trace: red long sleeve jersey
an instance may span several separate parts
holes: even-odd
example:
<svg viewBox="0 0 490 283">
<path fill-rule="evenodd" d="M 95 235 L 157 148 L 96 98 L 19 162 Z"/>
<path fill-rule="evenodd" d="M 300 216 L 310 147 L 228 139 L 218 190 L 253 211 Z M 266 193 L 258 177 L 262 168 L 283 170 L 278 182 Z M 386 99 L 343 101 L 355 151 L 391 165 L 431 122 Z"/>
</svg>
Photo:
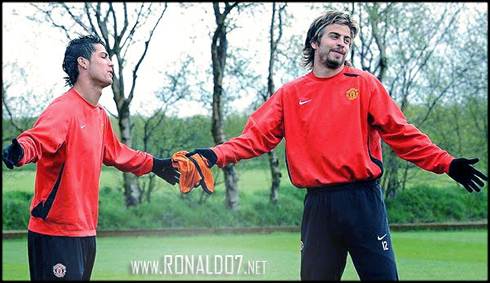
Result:
<svg viewBox="0 0 490 283">
<path fill-rule="evenodd" d="M 138 176 L 150 172 L 153 164 L 153 155 L 131 149 L 120 142 L 112 129 L 109 117 L 105 111 L 100 105 L 94 106 L 81 97 L 74 89 L 70 90 L 52 102 L 39 117 L 32 129 L 23 132 L 17 139 L 24 150 L 24 157 L 16 166 L 21 166 L 27 163 L 37 162 L 35 186 L 35 193 L 30 207 L 31 215 L 28 227 L 31 231 L 49 235 L 79 237 L 96 235 L 98 216 L 99 184 L 102 164 L 115 167 L 124 172 L 131 172 Z"/>
<path fill-rule="evenodd" d="M 271 150 L 285 137 L 286 160 L 291 181 L 297 188 L 318 187 L 327 186 L 333 184 L 376 179 L 383 173 L 381 145 L 380 137 L 389 145 L 400 158 L 407 160 L 426 170 L 438 173 L 448 172 L 450 163 L 454 158 L 431 142 L 428 137 L 406 121 L 404 115 L 376 77 L 369 73 L 345 66 L 341 72 L 330 78 L 319 78 L 310 73 L 284 85 L 250 116 L 242 134 L 212 148 L 218 157 L 217 166 L 222 167 L 229 163 L 235 163 L 241 160 L 258 156 Z"/>
</svg>

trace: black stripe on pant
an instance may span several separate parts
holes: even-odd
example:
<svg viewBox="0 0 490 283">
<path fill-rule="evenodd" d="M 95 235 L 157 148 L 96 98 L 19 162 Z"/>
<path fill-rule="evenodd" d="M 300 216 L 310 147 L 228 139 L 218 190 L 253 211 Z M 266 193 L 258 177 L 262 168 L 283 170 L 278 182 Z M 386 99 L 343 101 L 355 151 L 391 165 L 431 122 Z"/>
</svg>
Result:
<svg viewBox="0 0 490 283">
<path fill-rule="evenodd" d="M 398 280 L 398 277 L 393 248 L 391 241 L 387 215 L 381 188 L 376 181 L 343 184 L 322 188 L 308 189 L 308 193 L 305 195 L 303 216 L 301 228 L 301 280 L 340 280 L 345 269 L 347 254 L 349 253 L 360 279 L 365 280 Z"/>
<path fill-rule="evenodd" d="M 28 252 L 30 277 L 32 281 L 58 280 L 89 281 L 95 261 L 96 247 L 96 241 L 95 236 L 85 237 L 76 237 L 54 236 L 46 235 L 28 231 Z"/>
</svg>

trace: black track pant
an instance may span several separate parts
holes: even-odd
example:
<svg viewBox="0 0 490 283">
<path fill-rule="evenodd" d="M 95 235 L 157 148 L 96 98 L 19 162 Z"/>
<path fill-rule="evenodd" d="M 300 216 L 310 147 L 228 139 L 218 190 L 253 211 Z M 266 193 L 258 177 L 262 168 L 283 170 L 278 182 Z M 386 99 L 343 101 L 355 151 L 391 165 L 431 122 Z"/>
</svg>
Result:
<svg viewBox="0 0 490 283">
<path fill-rule="evenodd" d="M 45 235 L 28 231 L 28 251 L 30 276 L 32 281 L 57 280 L 69 280 L 71 281 L 90 280 L 91 275 L 95 260 L 96 248 L 96 243 L 95 236 L 87 237 L 69 237 Z"/>
<path fill-rule="evenodd" d="M 390 234 L 386 211 L 381 188 L 376 181 L 352 183 L 316 189 L 308 189 L 304 202 L 304 209 L 301 230 L 301 280 L 340 280 L 346 265 L 347 252 L 349 253 L 358 274 L 361 280 L 398 280 L 398 276 Z"/>
</svg>

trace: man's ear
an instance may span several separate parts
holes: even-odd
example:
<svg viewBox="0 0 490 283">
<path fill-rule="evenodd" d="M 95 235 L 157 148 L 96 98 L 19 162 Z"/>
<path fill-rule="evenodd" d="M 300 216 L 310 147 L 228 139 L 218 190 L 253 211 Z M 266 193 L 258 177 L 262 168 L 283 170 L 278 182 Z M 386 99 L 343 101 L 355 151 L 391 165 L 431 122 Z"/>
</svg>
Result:
<svg viewBox="0 0 490 283">
<path fill-rule="evenodd" d="M 316 50 L 318 49 L 318 43 L 315 41 L 311 41 L 313 42 L 310 42 L 311 47 Z"/>
<path fill-rule="evenodd" d="M 88 60 L 86 58 L 82 57 L 78 57 L 77 59 L 78 65 L 82 67 L 83 69 L 87 69 L 88 67 Z"/>
</svg>

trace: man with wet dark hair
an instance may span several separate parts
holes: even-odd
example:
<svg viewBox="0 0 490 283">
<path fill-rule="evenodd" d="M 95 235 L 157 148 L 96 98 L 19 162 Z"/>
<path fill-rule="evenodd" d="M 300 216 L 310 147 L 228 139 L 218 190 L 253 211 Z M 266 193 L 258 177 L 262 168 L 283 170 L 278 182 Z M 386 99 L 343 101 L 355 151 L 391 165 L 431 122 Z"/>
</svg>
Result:
<svg viewBox="0 0 490 283">
<path fill-rule="evenodd" d="M 179 172 L 173 168 L 170 158 L 162 159 L 157 158 L 148 153 L 132 149 L 120 142 L 112 129 L 109 117 L 103 108 L 98 102 L 102 94 L 102 89 L 112 84 L 114 72 L 112 63 L 102 41 L 96 36 L 83 36 L 71 41 L 67 46 L 63 63 L 63 69 L 68 75 L 65 79 L 70 89 L 51 103 L 42 113 L 32 128 L 22 133 L 3 150 L 2 159 L 9 169 L 29 163 L 37 163 L 35 189 L 34 197 L 30 207 L 30 219 L 28 227 L 28 250 L 30 274 L 31 280 L 89 280 L 95 260 L 99 197 L 99 184 L 102 165 L 113 166 L 124 172 L 130 172 L 138 176 L 153 172 L 172 185 L 179 183 Z"/>
</svg>

